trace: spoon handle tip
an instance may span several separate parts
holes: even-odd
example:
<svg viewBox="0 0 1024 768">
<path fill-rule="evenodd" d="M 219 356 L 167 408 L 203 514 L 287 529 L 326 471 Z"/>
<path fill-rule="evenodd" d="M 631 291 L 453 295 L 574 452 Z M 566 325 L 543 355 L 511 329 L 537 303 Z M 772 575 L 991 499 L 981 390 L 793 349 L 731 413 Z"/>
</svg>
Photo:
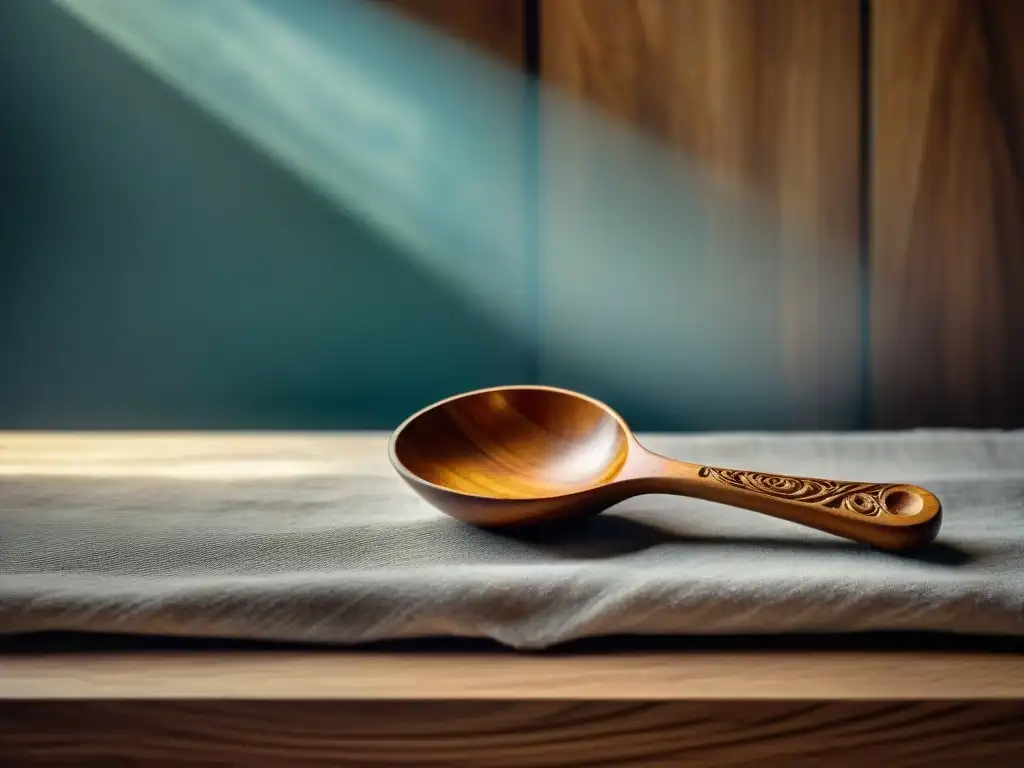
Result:
<svg viewBox="0 0 1024 768">
<path fill-rule="evenodd" d="M 933 493 L 915 485 L 842 481 L 700 465 L 694 474 L 693 465 L 668 461 L 659 468 L 658 477 L 668 482 L 670 492 L 743 508 L 780 518 L 889 551 L 905 551 L 925 545 L 936 537 L 941 523 L 941 503 Z"/>
</svg>

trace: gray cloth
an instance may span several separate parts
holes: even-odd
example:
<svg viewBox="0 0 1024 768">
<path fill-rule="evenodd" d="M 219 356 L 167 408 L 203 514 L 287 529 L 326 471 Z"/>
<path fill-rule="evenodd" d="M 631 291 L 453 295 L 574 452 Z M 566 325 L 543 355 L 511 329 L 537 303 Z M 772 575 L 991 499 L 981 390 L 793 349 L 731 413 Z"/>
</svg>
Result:
<svg viewBox="0 0 1024 768">
<path fill-rule="evenodd" d="M 0 435 L 0 627 L 5 632 L 68 630 L 348 643 L 415 636 L 484 636 L 518 648 L 540 648 L 587 636 L 614 634 L 733 634 L 918 630 L 1024 636 L 1024 432 L 921 431 L 892 434 L 832 435 L 819 434 L 650 436 L 643 442 L 660 453 L 715 465 L 845 479 L 917 483 L 934 491 L 944 503 L 944 524 L 937 543 L 914 559 L 885 554 L 779 520 L 706 502 L 658 496 L 634 499 L 551 539 L 518 539 L 465 526 L 434 511 L 403 485 L 386 462 L 386 436 L 221 436 L 173 437 Z"/>
</svg>

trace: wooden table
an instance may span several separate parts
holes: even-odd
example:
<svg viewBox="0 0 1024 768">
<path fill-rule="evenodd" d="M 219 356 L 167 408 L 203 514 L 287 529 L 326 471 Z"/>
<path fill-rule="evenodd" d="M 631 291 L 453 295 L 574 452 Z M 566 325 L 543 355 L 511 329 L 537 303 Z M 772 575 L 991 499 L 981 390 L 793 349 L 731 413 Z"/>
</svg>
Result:
<svg viewBox="0 0 1024 768">
<path fill-rule="evenodd" d="M 1007 766 L 1024 764 L 1024 656 L 1001 648 L 880 640 L 847 639 L 845 648 L 812 639 L 712 640 L 579 648 L 527 655 L 472 646 L 429 648 L 422 643 L 344 651 L 271 647 L 214 647 L 189 641 L 100 642 L 81 637 L 52 642 L 30 637 L 0 645 L 0 765 L 111 765 L 142 758 L 147 764 L 454 766 L 718 766 L 750 764 L 796 766 Z M 391 472 L 379 455 L 380 436 L 337 438 L 330 452 L 330 464 L 300 436 L 255 439 L 251 435 L 193 436 L 44 435 L 3 434 L 0 474 L 163 473 L 186 476 L 305 471 Z"/>
<path fill-rule="evenodd" d="M 714 766 L 752 764 L 798 766 L 1019 765 L 1024 758 L 1024 656 L 970 651 L 908 652 L 799 651 L 685 651 L 520 655 L 504 652 L 429 652 L 242 650 L 35 652 L 23 650 L 0 657 L 0 763 L 7 765 L 108 765 L 135 758 L 166 766 L 205 762 L 243 765 Z"/>
</svg>

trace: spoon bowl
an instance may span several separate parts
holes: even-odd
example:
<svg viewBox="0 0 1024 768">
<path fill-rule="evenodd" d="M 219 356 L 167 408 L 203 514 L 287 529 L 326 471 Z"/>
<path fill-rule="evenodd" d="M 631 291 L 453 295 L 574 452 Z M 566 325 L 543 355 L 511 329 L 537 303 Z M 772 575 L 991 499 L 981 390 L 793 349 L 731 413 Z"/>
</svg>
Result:
<svg viewBox="0 0 1024 768">
<path fill-rule="evenodd" d="M 926 544 L 936 536 L 941 522 L 941 503 L 931 492 L 913 485 L 841 481 L 792 476 L 687 463 L 655 454 L 642 446 L 622 418 L 606 404 L 582 394 L 553 387 L 530 385 L 476 390 L 442 400 L 412 415 L 393 433 L 389 446 L 390 461 L 402 479 L 437 510 L 468 523 L 486 527 L 528 526 L 598 513 L 621 501 L 640 494 L 657 493 L 687 496 L 749 509 L 888 550 L 907 550 Z"/>
</svg>

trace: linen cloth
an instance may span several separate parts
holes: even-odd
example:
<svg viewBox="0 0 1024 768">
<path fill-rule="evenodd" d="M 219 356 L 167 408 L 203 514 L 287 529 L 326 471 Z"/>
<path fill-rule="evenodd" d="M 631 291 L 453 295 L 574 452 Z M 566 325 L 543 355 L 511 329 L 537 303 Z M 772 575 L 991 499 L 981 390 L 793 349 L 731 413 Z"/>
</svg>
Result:
<svg viewBox="0 0 1024 768">
<path fill-rule="evenodd" d="M 937 493 L 945 509 L 937 543 L 913 558 L 888 554 L 766 516 L 697 500 L 663 496 L 638 497 L 551 537 L 515 537 L 466 526 L 435 511 L 403 484 L 388 463 L 385 434 L 67 435 L 0 433 L 0 632 L 63 630 L 354 644 L 374 640 L 431 636 L 488 637 L 511 647 L 537 649 L 588 636 L 634 634 L 672 635 L 830 633 L 894 630 L 1024 636 L 1024 431 L 939 431 L 889 433 L 641 435 L 643 444 L 665 455 L 719 466 L 852 480 L 917 483 Z"/>
</svg>

